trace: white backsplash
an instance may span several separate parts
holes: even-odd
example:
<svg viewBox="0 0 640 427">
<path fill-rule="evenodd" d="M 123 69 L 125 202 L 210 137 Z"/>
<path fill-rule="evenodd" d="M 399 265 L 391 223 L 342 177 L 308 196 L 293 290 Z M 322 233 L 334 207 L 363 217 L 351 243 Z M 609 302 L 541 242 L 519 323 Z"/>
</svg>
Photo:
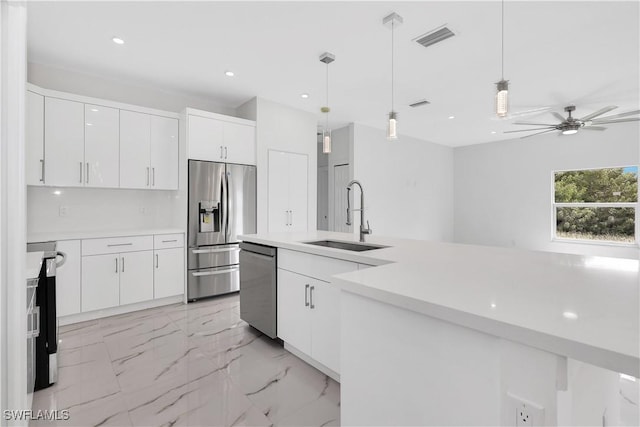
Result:
<svg viewBox="0 0 640 427">
<path fill-rule="evenodd" d="M 27 208 L 28 216 L 27 233 L 83 231 L 107 231 L 158 228 L 180 227 L 182 223 L 179 218 L 179 192 L 175 191 L 77 188 L 35 187 L 27 187 Z"/>
</svg>

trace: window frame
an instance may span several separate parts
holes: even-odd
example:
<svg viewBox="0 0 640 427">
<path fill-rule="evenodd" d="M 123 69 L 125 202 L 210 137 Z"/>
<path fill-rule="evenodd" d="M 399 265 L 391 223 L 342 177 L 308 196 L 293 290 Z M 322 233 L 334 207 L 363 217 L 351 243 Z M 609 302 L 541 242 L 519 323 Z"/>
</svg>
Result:
<svg viewBox="0 0 640 427">
<path fill-rule="evenodd" d="M 628 247 L 640 247 L 640 165 L 636 164 L 630 164 L 622 166 L 608 166 L 570 169 L 560 169 L 551 171 L 551 242 L 607 246 Z M 612 202 L 588 202 L 568 203 L 555 201 L 555 178 L 557 173 L 609 169 L 627 168 L 628 167 L 634 167 L 638 169 L 636 177 L 638 184 L 638 197 L 636 202 L 622 202 L 618 203 Z M 578 207 L 598 208 L 616 207 L 627 208 L 633 208 L 635 213 L 634 226 L 634 242 L 630 243 L 602 240 L 595 240 L 575 239 L 560 237 L 557 234 L 557 208 L 571 207 L 580 208 Z"/>
</svg>

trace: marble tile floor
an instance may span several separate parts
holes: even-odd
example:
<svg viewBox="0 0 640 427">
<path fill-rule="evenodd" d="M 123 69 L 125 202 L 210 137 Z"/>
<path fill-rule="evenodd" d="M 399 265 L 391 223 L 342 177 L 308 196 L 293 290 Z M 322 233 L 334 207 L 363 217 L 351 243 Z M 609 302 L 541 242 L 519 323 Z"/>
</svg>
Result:
<svg viewBox="0 0 640 427">
<path fill-rule="evenodd" d="M 34 393 L 33 410 L 69 410 L 69 419 L 57 421 L 33 420 L 30 425 L 83 426 L 334 426 L 340 424 L 340 395 L 339 384 L 288 352 L 281 346 L 240 320 L 238 294 L 233 294 L 186 305 L 178 304 L 66 326 L 60 329 L 59 357 L 59 380 L 56 385 Z"/>
</svg>

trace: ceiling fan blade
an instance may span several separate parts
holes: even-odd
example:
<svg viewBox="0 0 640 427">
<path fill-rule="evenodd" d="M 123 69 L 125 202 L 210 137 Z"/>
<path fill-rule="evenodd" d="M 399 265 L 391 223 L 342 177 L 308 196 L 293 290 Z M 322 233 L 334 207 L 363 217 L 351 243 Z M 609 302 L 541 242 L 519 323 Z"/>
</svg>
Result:
<svg viewBox="0 0 640 427">
<path fill-rule="evenodd" d="M 555 129 L 551 129 L 547 130 L 544 131 L 540 132 L 539 132 L 532 134 L 521 137 L 520 139 L 528 138 L 534 136 L 550 132 L 557 130 Z"/>
<path fill-rule="evenodd" d="M 559 113 L 557 112 L 552 112 L 551 114 L 555 117 L 561 122 L 564 122 L 566 118 Z"/>
<path fill-rule="evenodd" d="M 633 110 L 635 111 L 630 111 L 613 115 L 602 117 L 601 118 L 595 120 L 607 120 L 620 118 L 633 115 L 640 114 L 640 110 Z"/>
<path fill-rule="evenodd" d="M 591 122 L 595 125 L 606 124 L 618 123 L 627 122 L 640 121 L 640 118 L 625 118 L 627 119 L 609 120 L 603 120 L 605 119 L 595 120 Z"/>
<path fill-rule="evenodd" d="M 548 130 L 555 130 L 555 126 L 549 126 L 551 127 L 537 128 L 527 129 L 519 130 L 505 131 L 502 133 L 508 133 L 523 132 L 539 130 L 543 129 Z"/>
<path fill-rule="evenodd" d="M 606 127 L 600 126 L 585 126 L 580 129 L 582 130 L 588 130 L 603 131 L 607 129 Z"/>
<path fill-rule="evenodd" d="M 548 126 L 552 127 L 557 125 L 553 124 L 543 123 L 525 122 L 514 122 L 511 124 L 518 125 L 533 125 L 544 126 Z"/>
<path fill-rule="evenodd" d="M 594 118 L 612 110 L 619 107 L 616 106 L 608 106 L 581 118 L 578 120 L 585 121 L 591 120 Z"/>
</svg>

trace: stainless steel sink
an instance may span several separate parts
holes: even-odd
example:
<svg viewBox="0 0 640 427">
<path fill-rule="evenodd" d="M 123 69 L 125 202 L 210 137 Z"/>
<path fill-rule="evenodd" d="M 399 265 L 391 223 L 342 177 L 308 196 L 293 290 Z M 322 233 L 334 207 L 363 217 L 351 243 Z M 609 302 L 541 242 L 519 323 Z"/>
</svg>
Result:
<svg viewBox="0 0 640 427">
<path fill-rule="evenodd" d="M 339 241 L 329 240 L 319 240 L 321 241 L 302 242 L 304 243 L 319 246 L 321 246 L 358 252 L 371 250 L 385 248 L 389 246 L 367 244 L 365 243 L 360 243 Z"/>
</svg>

